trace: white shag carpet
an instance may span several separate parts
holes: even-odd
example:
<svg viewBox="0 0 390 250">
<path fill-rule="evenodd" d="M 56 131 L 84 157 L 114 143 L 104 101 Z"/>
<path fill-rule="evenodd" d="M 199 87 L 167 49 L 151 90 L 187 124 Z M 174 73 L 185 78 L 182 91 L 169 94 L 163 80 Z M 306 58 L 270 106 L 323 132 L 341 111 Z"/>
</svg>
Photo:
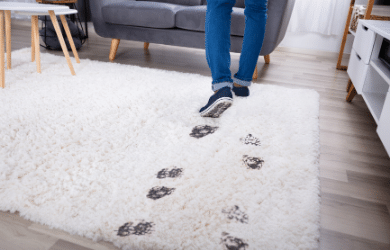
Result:
<svg viewBox="0 0 390 250">
<path fill-rule="evenodd" d="M 0 211 L 19 211 L 23 218 L 96 240 L 107 240 L 124 249 L 208 249 L 242 250 L 247 249 L 317 249 L 319 236 L 319 122 L 319 95 L 316 91 L 292 89 L 263 84 L 252 84 L 250 98 L 235 98 L 233 105 L 218 119 L 200 117 L 198 111 L 207 101 L 211 93 L 211 77 L 87 60 L 77 64 L 72 60 L 77 76 L 71 76 L 64 57 L 41 53 L 42 74 L 36 73 L 36 64 L 30 61 L 30 48 L 12 52 L 13 70 L 6 70 L 6 88 L 0 91 Z"/>
</svg>

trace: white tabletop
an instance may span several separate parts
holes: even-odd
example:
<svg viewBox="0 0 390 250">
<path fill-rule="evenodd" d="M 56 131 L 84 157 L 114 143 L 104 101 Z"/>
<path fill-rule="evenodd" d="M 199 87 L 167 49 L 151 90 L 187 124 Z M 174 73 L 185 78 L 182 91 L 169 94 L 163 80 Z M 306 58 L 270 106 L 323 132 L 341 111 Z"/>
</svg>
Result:
<svg viewBox="0 0 390 250">
<path fill-rule="evenodd" d="M 46 12 L 50 10 L 69 10 L 69 7 L 65 5 L 44 4 L 34 3 L 13 2 L 12 2 L 0 2 L 0 10 L 6 10 L 25 11 L 42 12 Z"/>
<path fill-rule="evenodd" d="M 48 11 L 44 11 L 26 10 L 19 10 L 14 12 L 17 14 L 26 15 L 49 15 L 49 13 Z M 55 15 L 65 15 L 74 14 L 78 13 L 78 11 L 74 9 L 62 9 L 58 10 L 54 10 Z M 1 10 L 1 6 L 0 8 Z"/>
</svg>

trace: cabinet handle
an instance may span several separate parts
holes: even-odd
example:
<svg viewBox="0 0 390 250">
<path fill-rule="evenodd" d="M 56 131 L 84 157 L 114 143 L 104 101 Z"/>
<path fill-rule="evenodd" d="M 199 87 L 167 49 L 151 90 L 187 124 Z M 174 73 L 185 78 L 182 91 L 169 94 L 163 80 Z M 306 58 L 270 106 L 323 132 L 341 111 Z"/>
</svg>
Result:
<svg viewBox="0 0 390 250">
<path fill-rule="evenodd" d="M 359 61 L 361 60 L 361 58 L 357 53 L 356 55 Z"/>
<path fill-rule="evenodd" d="M 362 25 L 363 29 L 366 31 L 369 29 L 367 27 Z"/>
</svg>

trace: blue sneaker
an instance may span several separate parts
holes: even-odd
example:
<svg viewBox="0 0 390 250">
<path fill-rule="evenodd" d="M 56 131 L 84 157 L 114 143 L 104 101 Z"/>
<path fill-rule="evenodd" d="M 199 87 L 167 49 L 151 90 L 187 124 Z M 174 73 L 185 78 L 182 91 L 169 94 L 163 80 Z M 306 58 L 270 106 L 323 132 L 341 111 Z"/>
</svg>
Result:
<svg viewBox="0 0 390 250">
<path fill-rule="evenodd" d="M 202 117 L 208 117 L 217 118 L 227 109 L 231 106 L 233 102 L 233 98 L 230 87 L 225 87 L 220 89 L 215 93 L 215 94 L 211 96 L 206 106 L 202 107 L 199 112 Z"/>
<path fill-rule="evenodd" d="M 234 84 L 232 90 L 236 96 L 245 97 L 249 96 L 249 88 L 245 86 L 239 87 L 235 87 Z"/>
</svg>

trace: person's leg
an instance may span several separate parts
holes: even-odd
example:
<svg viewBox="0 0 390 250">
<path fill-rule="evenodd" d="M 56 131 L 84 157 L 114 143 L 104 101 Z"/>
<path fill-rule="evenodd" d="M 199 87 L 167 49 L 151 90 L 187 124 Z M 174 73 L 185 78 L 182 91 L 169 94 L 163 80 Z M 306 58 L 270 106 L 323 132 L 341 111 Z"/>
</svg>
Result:
<svg viewBox="0 0 390 250">
<path fill-rule="evenodd" d="M 265 32 L 267 17 L 267 0 L 245 0 L 245 29 L 243 42 L 239 65 L 239 70 L 234 76 L 233 80 L 236 87 L 238 87 L 237 85 L 248 87 L 251 85 L 252 78 L 263 43 Z M 233 88 L 235 90 L 238 88 Z M 247 93 L 249 96 L 249 91 Z"/>
<path fill-rule="evenodd" d="M 208 0 L 207 5 L 205 33 L 206 58 L 211 71 L 213 81 L 212 82 L 212 90 L 216 91 L 224 87 L 228 86 L 232 89 L 233 82 L 230 69 L 230 35 L 231 17 L 232 9 L 236 1 L 237 0 Z"/>
<path fill-rule="evenodd" d="M 206 54 L 207 61 L 211 70 L 212 78 L 212 90 L 217 93 L 211 96 L 207 104 L 199 110 L 201 116 L 217 118 L 228 108 L 232 105 L 233 99 L 231 89 L 233 86 L 233 81 L 231 77 L 230 64 L 230 30 L 232 9 L 236 0 L 208 0 L 207 6 L 205 32 Z"/>
</svg>

